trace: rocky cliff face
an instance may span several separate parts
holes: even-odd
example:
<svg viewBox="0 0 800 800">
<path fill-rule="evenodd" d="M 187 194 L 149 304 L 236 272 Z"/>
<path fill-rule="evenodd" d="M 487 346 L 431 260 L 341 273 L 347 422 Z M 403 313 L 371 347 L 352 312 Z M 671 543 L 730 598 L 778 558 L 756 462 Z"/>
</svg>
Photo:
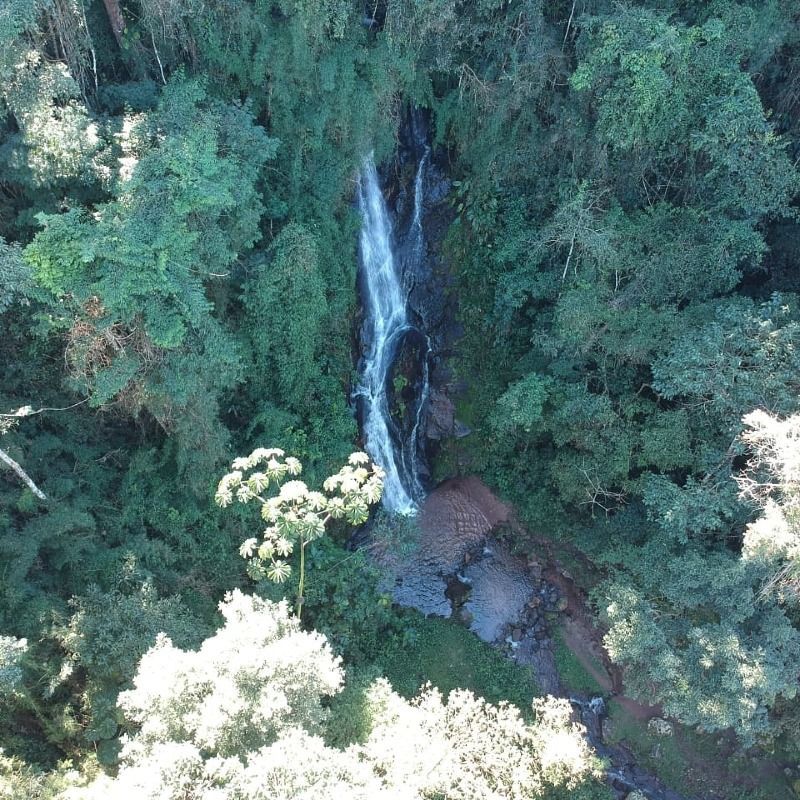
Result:
<svg viewBox="0 0 800 800">
<path fill-rule="evenodd" d="M 442 255 L 444 237 L 455 214 L 449 200 L 451 182 L 447 175 L 447 155 L 444 150 L 432 148 L 428 116 L 422 111 L 409 109 L 401 126 L 397 157 L 386 173 L 387 201 L 394 217 L 404 284 L 408 294 L 409 317 L 414 326 L 401 344 L 394 375 L 394 415 L 399 428 L 407 435 L 418 435 L 420 451 L 426 452 L 438 442 L 449 437 L 467 435 L 470 431 L 456 420 L 454 406 L 449 396 L 451 376 L 447 362 L 461 333 L 457 320 L 457 309 L 449 266 Z M 427 476 L 426 458 L 420 462 L 423 482 Z M 424 158 L 425 164 L 421 182 L 417 183 L 419 167 Z"/>
</svg>

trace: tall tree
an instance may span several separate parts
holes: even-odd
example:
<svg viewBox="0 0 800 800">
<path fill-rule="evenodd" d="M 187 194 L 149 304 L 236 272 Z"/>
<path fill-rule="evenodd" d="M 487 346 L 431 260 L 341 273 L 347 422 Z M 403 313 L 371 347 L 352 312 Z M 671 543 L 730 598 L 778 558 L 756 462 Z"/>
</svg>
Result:
<svg viewBox="0 0 800 800">
<path fill-rule="evenodd" d="M 93 406 L 115 402 L 133 414 L 147 410 L 166 431 L 178 431 L 183 463 L 201 468 L 188 473 L 199 487 L 220 453 L 219 400 L 240 378 L 240 353 L 220 314 L 224 298 L 214 302 L 212 289 L 223 286 L 233 262 L 260 238 L 259 222 L 263 209 L 258 191 L 259 171 L 277 148 L 244 108 L 214 101 L 200 82 L 177 79 L 165 92 L 158 110 L 138 121 L 131 120 L 130 150 L 120 162 L 114 200 L 89 211 L 79 208 L 41 218 L 43 229 L 24 252 L 40 284 L 65 302 L 57 324 L 66 331 L 66 354 L 75 386 L 87 393 Z"/>
</svg>

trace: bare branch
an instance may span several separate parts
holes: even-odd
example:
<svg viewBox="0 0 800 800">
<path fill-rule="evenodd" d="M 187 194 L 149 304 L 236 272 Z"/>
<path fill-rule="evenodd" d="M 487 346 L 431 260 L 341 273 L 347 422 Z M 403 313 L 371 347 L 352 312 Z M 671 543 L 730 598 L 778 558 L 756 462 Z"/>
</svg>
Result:
<svg viewBox="0 0 800 800">
<path fill-rule="evenodd" d="M 15 419 L 40 414 L 49 411 L 62 411 L 69 410 L 88 402 L 88 398 L 84 399 L 66 407 L 45 407 L 34 410 L 31 406 L 24 406 L 11 413 L 0 413 L 0 418 Z"/>
<path fill-rule="evenodd" d="M 573 0 L 572 6 L 567 24 L 563 42 L 562 43 L 561 50 L 563 53 L 569 35 L 574 15 L 576 5 L 576 1 Z"/>
<path fill-rule="evenodd" d="M 562 282 L 565 280 L 573 253 L 575 245 L 576 237 L 575 232 L 572 237 L 569 253 L 567 258 L 562 276 Z"/>
<path fill-rule="evenodd" d="M 36 497 L 43 500 L 47 500 L 46 495 L 41 491 L 18 463 L 7 454 L 4 450 L 0 449 L 0 459 L 10 467 L 24 482 L 30 489 Z"/>
<path fill-rule="evenodd" d="M 162 63 L 155 43 L 154 35 L 151 30 L 151 39 L 153 48 L 158 64 L 163 84 L 165 85 L 167 84 Z"/>
</svg>

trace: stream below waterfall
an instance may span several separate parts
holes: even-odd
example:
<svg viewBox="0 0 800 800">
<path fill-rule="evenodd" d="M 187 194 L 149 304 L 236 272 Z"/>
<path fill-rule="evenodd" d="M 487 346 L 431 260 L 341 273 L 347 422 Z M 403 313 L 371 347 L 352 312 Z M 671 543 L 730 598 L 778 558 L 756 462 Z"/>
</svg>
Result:
<svg viewBox="0 0 800 800">
<path fill-rule="evenodd" d="M 512 659 L 535 668 L 543 691 L 563 695 L 552 652 L 548 618 L 560 610 L 558 591 L 491 535 L 498 525 L 508 521 L 509 511 L 477 478 L 463 478 L 444 482 L 427 497 L 422 476 L 426 473 L 426 417 L 431 396 L 431 369 L 436 347 L 426 315 L 411 307 L 408 299 L 426 282 L 432 282 L 425 228 L 426 205 L 442 200 L 441 184 L 437 197 L 426 197 L 426 178 L 434 160 L 425 126 L 413 111 L 405 132 L 406 167 L 405 214 L 389 207 L 372 154 L 364 160 L 358 179 L 357 202 L 362 218 L 359 246 L 359 281 L 363 310 L 360 338 L 361 351 L 358 380 L 352 396 L 357 405 L 365 451 L 385 472 L 383 506 L 390 514 L 417 515 L 421 535 L 413 552 L 402 555 L 372 546 L 370 556 L 383 572 L 383 590 L 391 594 L 397 604 L 416 608 L 425 614 L 456 618 L 483 640 L 496 646 L 508 645 Z M 637 791 L 652 800 L 685 800 L 636 765 L 624 749 L 604 743 L 602 733 L 603 701 L 598 698 L 570 697 L 594 749 L 611 763 L 606 777 L 619 798 Z M 429 290 L 429 305 L 437 306 L 437 295 Z M 442 317 L 442 311 L 434 308 L 428 318 Z"/>
<path fill-rule="evenodd" d="M 628 749 L 604 741 L 603 726 L 606 711 L 604 698 L 571 694 L 565 690 L 558 673 L 553 644 L 555 622 L 567 601 L 562 591 L 545 577 L 540 563 L 518 557 L 494 533 L 510 521 L 510 510 L 476 477 L 450 479 L 433 489 L 418 510 L 419 538 L 412 552 L 400 554 L 385 542 L 373 542 L 371 557 L 382 573 L 381 591 L 392 595 L 396 604 L 417 609 L 423 614 L 451 618 L 469 628 L 480 639 L 506 653 L 515 663 L 532 668 L 543 693 L 568 698 L 587 731 L 586 736 L 597 754 L 610 762 L 605 777 L 618 798 L 625 798 L 637 791 L 650 800 L 687 800 L 683 795 L 663 785 L 657 778 L 639 767 Z"/>
</svg>

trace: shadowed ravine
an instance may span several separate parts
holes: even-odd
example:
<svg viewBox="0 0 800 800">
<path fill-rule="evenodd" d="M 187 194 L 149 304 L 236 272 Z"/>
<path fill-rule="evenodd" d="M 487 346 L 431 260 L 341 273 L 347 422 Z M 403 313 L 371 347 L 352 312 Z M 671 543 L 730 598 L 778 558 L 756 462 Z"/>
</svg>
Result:
<svg viewBox="0 0 800 800">
<path fill-rule="evenodd" d="M 429 388 L 430 337 L 412 320 L 407 298 L 425 271 L 426 248 L 424 226 L 425 176 L 432 153 L 412 116 L 410 134 L 413 157 L 413 207 L 402 227 L 387 205 L 373 157 L 365 159 L 358 181 L 358 207 L 363 218 L 359 241 L 362 311 L 360 377 L 353 397 L 358 401 L 365 450 L 385 471 L 383 505 L 390 514 L 418 515 L 420 538 L 413 552 L 401 556 L 389 549 L 370 548 L 384 575 L 384 588 L 399 605 L 417 608 L 424 614 L 456 618 L 484 641 L 505 649 L 516 662 L 533 667 L 544 693 L 565 696 L 556 667 L 547 617 L 556 613 L 563 601 L 558 589 L 544 578 L 541 569 L 516 556 L 492 534 L 499 526 L 510 521 L 511 513 L 476 477 L 447 480 L 426 497 L 419 474 L 424 451 L 421 445 Z M 637 789 L 652 800 L 683 800 L 682 796 L 664 787 L 658 780 L 638 768 L 623 748 L 606 745 L 602 735 L 603 701 L 585 697 L 570 697 L 596 751 L 611 762 L 607 780 L 620 798 Z M 393 376 L 406 339 L 413 336 L 425 343 L 412 350 L 418 360 L 412 400 L 405 410 L 394 395 Z"/>
</svg>

